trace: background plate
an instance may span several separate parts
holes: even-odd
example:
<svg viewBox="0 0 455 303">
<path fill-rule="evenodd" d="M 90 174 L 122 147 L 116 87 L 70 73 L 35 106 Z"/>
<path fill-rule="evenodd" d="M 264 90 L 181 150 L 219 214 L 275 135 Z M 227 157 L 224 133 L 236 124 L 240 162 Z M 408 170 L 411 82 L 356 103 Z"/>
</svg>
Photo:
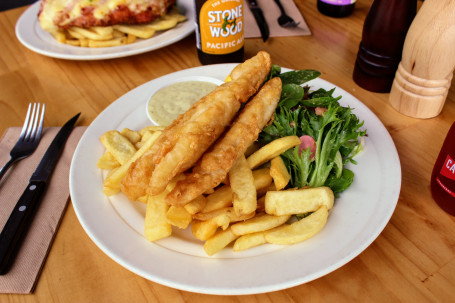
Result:
<svg viewBox="0 0 455 303">
<path fill-rule="evenodd" d="M 96 166 L 97 160 L 105 151 L 98 138 L 108 130 L 128 128 L 139 129 L 149 124 L 144 108 L 152 91 L 177 78 L 191 76 L 210 76 L 223 80 L 236 64 L 221 64 L 193 68 L 170 74 L 141 85 L 121 97 L 104 110 L 87 129 L 75 152 L 70 171 L 70 190 L 74 208 L 81 224 L 92 240 L 111 258 L 134 273 L 158 283 L 182 290 L 209 294 L 236 295 L 269 292 L 291 287 L 313 280 L 333 271 L 353 259 L 372 243 L 384 228 L 392 215 L 398 199 L 401 185 L 401 171 L 399 159 L 395 146 L 388 132 L 378 118 L 361 102 L 340 88 L 335 89 L 335 95 L 342 95 L 341 104 L 351 106 L 360 119 L 364 120 L 368 135 L 365 139 L 365 151 L 356 157 L 358 164 L 348 167 L 356 174 L 352 186 L 337 198 L 326 226 L 318 235 L 304 242 L 292 246 L 264 245 L 242 252 L 233 253 L 231 246 L 212 257 L 205 255 L 202 243 L 194 238 L 189 230 L 174 230 L 173 236 L 153 243 L 148 242 L 143 235 L 145 205 L 139 202 L 131 203 L 121 194 L 108 198 L 102 193 L 103 173 Z M 330 89 L 336 86 L 322 79 L 316 79 L 307 83 L 314 88 Z"/>
<path fill-rule="evenodd" d="M 40 5 L 40 1 L 33 4 L 21 15 L 16 24 L 16 35 L 20 42 L 26 47 L 35 52 L 46 56 L 63 59 L 78 60 L 98 60 L 116 58 L 139 54 L 161 48 L 176 42 L 191 34 L 195 28 L 195 15 L 192 0 L 177 0 L 179 11 L 187 17 L 186 21 L 169 30 L 158 33 L 149 39 L 141 40 L 131 44 L 114 47 L 98 48 L 89 48 L 73 46 L 59 43 L 53 38 L 51 34 L 43 30 L 40 26 L 37 17 Z"/>
</svg>

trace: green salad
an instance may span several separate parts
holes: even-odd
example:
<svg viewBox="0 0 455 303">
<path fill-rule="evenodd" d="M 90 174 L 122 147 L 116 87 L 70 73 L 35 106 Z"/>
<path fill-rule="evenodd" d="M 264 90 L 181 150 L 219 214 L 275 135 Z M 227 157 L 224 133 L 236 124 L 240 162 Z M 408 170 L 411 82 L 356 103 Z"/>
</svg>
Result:
<svg viewBox="0 0 455 303">
<path fill-rule="evenodd" d="M 281 73 L 281 67 L 273 65 L 269 78 L 280 77 L 283 85 L 280 101 L 275 112 L 273 123 L 264 128 L 259 136 L 259 142 L 265 144 L 279 138 L 294 135 L 300 137 L 302 143 L 294 148 L 287 150 L 281 156 L 291 176 L 289 187 L 296 187 L 301 188 L 307 186 L 313 187 L 324 186 L 330 187 L 335 194 L 342 192 L 352 184 L 354 176 L 353 172 L 345 167 L 348 162 L 356 164 L 354 158 L 363 148 L 363 138 L 366 134 L 366 130 L 362 130 L 363 122 L 353 113 L 351 107 L 344 107 L 339 104 L 340 97 L 333 96 L 335 88 L 327 91 L 321 88 L 314 90 L 305 83 L 318 77 L 320 72 L 313 70 L 300 70 Z"/>
</svg>

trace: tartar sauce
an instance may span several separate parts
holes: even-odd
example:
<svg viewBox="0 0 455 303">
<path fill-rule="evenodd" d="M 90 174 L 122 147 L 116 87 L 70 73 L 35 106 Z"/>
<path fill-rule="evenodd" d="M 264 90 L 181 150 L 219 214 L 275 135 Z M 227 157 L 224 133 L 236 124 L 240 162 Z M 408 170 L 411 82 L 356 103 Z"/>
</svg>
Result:
<svg viewBox="0 0 455 303">
<path fill-rule="evenodd" d="M 158 124 L 162 126 L 167 126 L 182 113 L 188 110 L 190 106 L 201 98 L 209 93 L 217 87 L 217 84 L 204 81 L 184 81 L 169 85 L 160 89 L 152 96 L 148 106 L 148 110 L 151 118 Z"/>
</svg>

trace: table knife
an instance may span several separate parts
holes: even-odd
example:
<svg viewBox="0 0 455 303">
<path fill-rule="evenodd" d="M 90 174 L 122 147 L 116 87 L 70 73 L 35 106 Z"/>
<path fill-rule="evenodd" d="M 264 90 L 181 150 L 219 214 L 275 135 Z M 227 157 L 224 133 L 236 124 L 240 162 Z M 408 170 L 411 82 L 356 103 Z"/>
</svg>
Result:
<svg viewBox="0 0 455 303">
<path fill-rule="evenodd" d="M 256 0 L 246 0 L 248 1 L 248 5 L 257 23 L 261 33 L 262 38 L 264 42 L 268 39 L 269 35 L 269 28 L 264 16 L 262 10 L 258 5 Z"/>
<path fill-rule="evenodd" d="M 30 178 L 29 183 L 18 201 L 4 227 L 0 235 L 0 275 L 6 274 L 10 269 L 32 220 L 36 209 L 44 193 L 50 176 L 64 148 L 66 142 L 80 113 L 68 121 L 60 130 L 55 137 L 41 160 L 37 168 Z"/>
</svg>

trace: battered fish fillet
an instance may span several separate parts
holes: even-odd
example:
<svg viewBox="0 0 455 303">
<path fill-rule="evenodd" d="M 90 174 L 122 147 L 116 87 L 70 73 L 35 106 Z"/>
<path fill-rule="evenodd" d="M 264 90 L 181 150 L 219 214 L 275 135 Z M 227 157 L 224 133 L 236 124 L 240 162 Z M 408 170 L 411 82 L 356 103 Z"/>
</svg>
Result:
<svg viewBox="0 0 455 303">
<path fill-rule="evenodd" d="M 146 194 L 155 195 L 161 193 L 169 182 L 179 173 L 189 169 L 214 142 L 231 122 L 238 111 L 242 103 L 246 102 L 259 88 L 263 83 L 271 68 L 271 62 L 270 55 L 265 52 L 259 52 L 257 55 L 234 68 L 230 76 L 232 81 L 223 84 L 191 106 L 189 110 L 178 117 L 170 126 L 166 128 L 151 149 L 134 163 L 130 167 L 126 176 L 121 182 L 121 190 L 131 201 Z"/>
<path fill-rule="evenodd" d="M 239 156 L 245 152 L 247 148 L 257 140 L 259 133 L 266 124 L 271 118 L 279 101 L 281 92 L 282 84 L 280 78 L 274 78 L 265 84 L 253 99 L 247 103 L 232 126 L 201 159 L 192 170 L 191 174 L 177 183 L 175 187 L 166 197 L 166 202 L 172 205 L 179 206 L 183 206 L 206 191 L 219 185 L 225 178 L 227 174 L 234 164 Z"/>
</svg>

